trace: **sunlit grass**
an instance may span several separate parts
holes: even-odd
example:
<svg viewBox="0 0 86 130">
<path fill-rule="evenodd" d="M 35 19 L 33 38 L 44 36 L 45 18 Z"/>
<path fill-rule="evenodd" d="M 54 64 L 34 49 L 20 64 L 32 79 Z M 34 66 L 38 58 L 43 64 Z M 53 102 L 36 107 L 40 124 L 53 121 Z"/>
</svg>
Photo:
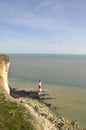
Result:
<svg viewBox="0 0 86 130">
<path fill-rule="evenodd" d="M 0 130 L 35 130 L 33 126 L 29 120 L 30 120 L 30 115 L 23 107 L 18 105 L 17 103 L 13 102 L 9 101 L 11 100 L 6 100 L 4 95 L 2 94 L 0 94 Z"/>
</svg>

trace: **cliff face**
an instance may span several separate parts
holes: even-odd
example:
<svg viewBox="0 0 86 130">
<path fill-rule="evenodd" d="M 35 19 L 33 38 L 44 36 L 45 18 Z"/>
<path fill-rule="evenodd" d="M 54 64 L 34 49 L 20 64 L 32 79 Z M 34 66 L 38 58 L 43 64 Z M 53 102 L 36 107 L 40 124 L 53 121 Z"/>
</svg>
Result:
<svg viewBox="0 0 86 130">
<path fill-rule="evenodd" d="M 10 90 L 8 86 L 8 72 L 10 64 L 9 57 L 5 55 L 0 55 L 0 93 L 4 93 L 9 95 L 10 94 Z"/>
<path fill-rule="evenodd" d="M 26 98 L 22 97 L 22 98 L 15 99 L 16 102 L 17 100 L 18 105 L 21 104 L 31 113 L 32 117 L 32 122 L 36 128 L 38 130 L 86 130 L 86 129 L 82 129 L 79 125 L 77 121 L 72 121 L 72 122 L 68 120 L 65 118 L 57 116 L 54 115 L 46 105 L 34 99 L 28 98 L 30 97 Z M 8 73 L 10 64 L 9 57 L 5 55 L 0 55 L 0 93 L 4 93 L 8 95 L 10 95 L 10 90 L 8 86 Z"/>
</svg>

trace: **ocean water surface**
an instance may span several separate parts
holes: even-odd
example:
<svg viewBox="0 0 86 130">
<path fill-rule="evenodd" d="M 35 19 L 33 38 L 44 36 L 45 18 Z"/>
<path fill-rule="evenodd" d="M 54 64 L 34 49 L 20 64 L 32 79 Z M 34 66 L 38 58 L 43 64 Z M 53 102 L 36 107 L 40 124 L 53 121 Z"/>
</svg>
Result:
<svg viewBox="0 0 86 130">
<path fill-rule="evenodd" d="M 42 81 L 43 89 L 47 89 L 50 96 L 55 98 L 56 99 L 45 101 L 52 103 L 52 107 L 57 109 L 55 110 L 56 114 L 58 114 L 66 117 L 69 119 L 74 120 L 78 120 L 82 126 L 86 126 L 86 81 L 86 55 L 62 55 L 56 54 L 58 55 L 50 54 L 9 54 L 11 63 L 9 71 L 9 80 L 11 87 L 23 90 L 35 89 L 36 91 L 38 88 L 38 80 L 41 79 Z"/>
</svg>

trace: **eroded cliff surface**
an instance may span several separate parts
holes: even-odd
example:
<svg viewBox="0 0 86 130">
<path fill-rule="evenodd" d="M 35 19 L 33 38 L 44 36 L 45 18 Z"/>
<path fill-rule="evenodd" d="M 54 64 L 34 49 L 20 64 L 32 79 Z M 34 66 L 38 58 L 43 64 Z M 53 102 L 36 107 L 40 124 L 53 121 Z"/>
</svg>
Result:
<svg viewBox="0 0 86 130">
<path fill-rule="evenodd" d="M 15 98 L 15 99 L 10 96 L 7 97 L 11 98 L 9 99 L 15 101 L 19 104 L 17 105 L 22 105 L 27 109 L 25 110 L 29 111 L 32 116 L 32 119 L 31 120 L 37 130 L 86 130 L 86 129 L 81 128 L 78 122 L 76 121 L 70 121 L 67 119 L 63 117 L 59 116 L 57 116 L 53 113 L 51 111 L 44 103 L 40 102 L 40 100 L 37 100 L 28 96 L 27 98 L 27 95 L 25 99 L 23 96 L 25 95 L 19 95 L 21 97 Z M 9 57 L 5 55 L 0 55 L 0 93 L 4 93 L 10 95 L 10 90 L 8 84 L 8 73 L 10 64 Z M 14 95 L 16 94 L 15 92 Z M 18 94 L 16 95 L 18 96 Z"/>
<path fill-rule="evenodd" d="M 9 57 L 6 55 L 4 55 L 0 54 L 0 93 L 4 93 L 9 95 L 10 94 L 10 90 L 8 84 L 8 73 L 10 64 Z"/>
<path fill-rule="evenodd" d="M 67 119 L 66 118 L 61 116 L 57 116 L 53 113 L 51 111 L 45 104 L 35 99 L 28 98 L 24 98 L 22 97 L 17 99 L 18 103 L 19 103 L 23 104 L 26 108 L 31 114 L 33 118 L 33 122 L 37 129 L 38 130 L 86 130 L 86 129 L 80 127 L 79 123 L 77 122 L 79 121 L 71 121 Z"/>
</svg>

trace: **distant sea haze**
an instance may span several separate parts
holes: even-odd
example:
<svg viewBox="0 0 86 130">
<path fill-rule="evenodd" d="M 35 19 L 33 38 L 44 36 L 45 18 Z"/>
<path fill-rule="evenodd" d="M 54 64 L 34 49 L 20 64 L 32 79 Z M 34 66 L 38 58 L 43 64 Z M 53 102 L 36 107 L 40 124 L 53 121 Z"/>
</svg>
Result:
<svg viewBox="0 0 86 130">
<path fill-rule="evenodd" d="M 31 82 L 35 82 L 39 80 L 40 79 L 42 79 L 44 82 L 45 83 L 49 84 L 60 85 L 72 87 L 86 87 L 86 55 L 55 55 L 37 54 L 13 54 L 15 55 L 10 55 L 11 63 L 10 71 L 9 75 L 14 78 L 18 81 Z"/>
<path fill-rule="evenodd" d="M 56 54 L 58 55 L 52 54 L 10 54 L 10 61 L 11 63 L 9 71 L 9 80 L 11 87 L 18 89 L 27 90 L 31 89 L 35 89 L 37 90 L 38 85 L 38 81 L 39 79 L 43 81 L 42 82 L 43 89 L 48 89 L 49 94 L 53 97 L 54 96 L 56 100 L 51 101 L 47 101 L 51 103 L 52 103 L 52 108 L 54 108 L 56 107 L 61 109 L 57 109 L 56 113 L 59 113 L 68 118 L 72 120 L 78 120 L 81 124 L 81 125 L 86 127 L 86 102 L 86 55 L 62 55 Z"/>
</svg>

